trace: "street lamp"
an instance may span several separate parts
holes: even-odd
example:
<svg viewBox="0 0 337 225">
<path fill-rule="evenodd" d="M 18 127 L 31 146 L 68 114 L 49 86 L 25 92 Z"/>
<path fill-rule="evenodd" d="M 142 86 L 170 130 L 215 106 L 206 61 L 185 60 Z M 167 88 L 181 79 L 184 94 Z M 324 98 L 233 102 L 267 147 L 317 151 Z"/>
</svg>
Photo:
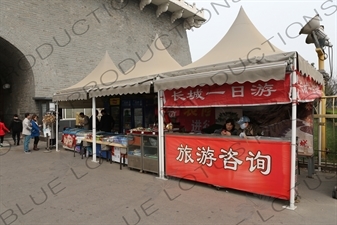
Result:
<svg viewBox="0 0 337 225">
<path fill-rule="evenodd" d="M 318 57 L 319 72 L 321 72 L 324 77 L 326 82 L 326 74 L 324 67 L 324 60 L 327 59 L 327 55 L 324 51 L 324 47 L 333 47 L 327 35 L 324 31 L 324 27 L 320 23 L 320 18 L 318 14 L 310 20 L 300 31 L 299 34 L 307 34 L 306 43 L 309 44 L 314 43 Z M 325 159 L 326 151 L 326 137 L 325 132 L 326 122 L 325 118 L 326 110 L 326 99 L 322 97 L 320 107 L 320 114 L 322 114 L 322 117 L 320 117 L 320 133 L 319 137 L 321 141 L 321 156 Z M 325 94 L 325 83 L 323 86 L 323 97 Z"/>
</svg>

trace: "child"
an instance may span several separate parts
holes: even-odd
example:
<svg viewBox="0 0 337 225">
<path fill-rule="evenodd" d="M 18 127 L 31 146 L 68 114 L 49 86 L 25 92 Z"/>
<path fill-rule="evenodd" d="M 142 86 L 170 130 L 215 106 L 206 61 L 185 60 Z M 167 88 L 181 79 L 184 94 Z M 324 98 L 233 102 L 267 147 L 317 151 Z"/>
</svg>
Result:
<svg viewBox="0 0 337 225">
<path fill-rule="evenodd" d="M 5 134 L 5 132 L 10 132 L 9 130 L 2 121 L 0 117 L 0 147 L 2 147 Z"/>
</svg>

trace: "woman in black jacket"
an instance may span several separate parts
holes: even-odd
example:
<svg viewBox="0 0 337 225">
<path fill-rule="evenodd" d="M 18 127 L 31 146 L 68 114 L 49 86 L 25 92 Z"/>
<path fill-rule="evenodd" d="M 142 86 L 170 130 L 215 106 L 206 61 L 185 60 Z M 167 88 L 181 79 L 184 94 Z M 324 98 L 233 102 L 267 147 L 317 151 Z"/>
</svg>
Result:
<svg viewBox="0 0 337 225">
<path fill-rule="evenodd" d="M 17 114 L 14 114 L 13 120 L 11 121 L 9 129 L 11 130 L 12 136 L 14 143 L 14 145 L 19 145 L 20 141 L 20 136 L 23 128 L 22 125 L 22 120 L 19 119 Z"/>
</svg>

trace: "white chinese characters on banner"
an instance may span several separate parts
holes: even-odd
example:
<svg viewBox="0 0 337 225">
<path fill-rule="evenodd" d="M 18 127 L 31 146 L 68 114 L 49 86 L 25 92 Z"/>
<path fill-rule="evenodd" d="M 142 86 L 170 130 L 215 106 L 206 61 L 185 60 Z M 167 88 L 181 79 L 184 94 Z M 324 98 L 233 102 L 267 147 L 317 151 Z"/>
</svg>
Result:
<svg viewBox="0 0 337 225">
<path fill-rule="evenodd" d="M 183 91 L 174 91 L 172 96 L 174 100 L 175 101 L 182 100 L 186 100 L 186 98 L 185 98 L 183 93 L 181 92 Z"/>
<path fill-rule="evenodd" d="M 306 79 L 302 77 L 299 77 L 297 84 L 297 91 L 299 99 L 303 100 L 306 99 L 315 99 L 320 97 L 322 92 L 321 88 L 318 86 L 313 84 L 313 82 Z"/>
<path fill-rule="evenodd" d="M 214 150 L 212 149 L 208 146 L 206 150 L 205 147 L 198 147 L 197 157 L 198 156 L 200 156 L 200 158 L 197 158 L 197 161 L 201 164 L 205 165 L 205 164 L 210 167 L 213 165 L 213 161 L 216 161 L 216 158 L 214 156 Z"/>
<path fill-rule="evenodd" d="M 191 156 L 192 148 L 189 148 L 186 144 L 185 147 L 181 144 L 180 147 L 178 147 L 179 154 L 177 158 L 175 158 L 179 161 L 183 161 L 183 159 L 185 163 L 191 162 L 192 163 L 194 162 L 194 158 L 193 160 Z"/>
<path fill-rule="evenodd" d="M 238 163 L 240 166 L 243 162 L 243 161 L 236 158 L 235 156 L 239 155 L 238 154 L 238 152 L 233 151 L 232 148 L 229 148 L 229 151 L 227 151 L 223 149 L 221 149 L 221 152 L 225 154 L 223 154 L 219 155 L 219 158 L 223 159 L 224 165 L 224 169 L 238 170 L 237 169 Z"/>
<path fill-rule="evenodd" d="M 193 99 L 199 99 L 204 100 L 204 97 L 202 95 L 202 91 L 201 89 L 197 89 L 194 91 L 190 90 L 187 95 L 187 98 L 192 100 Z"/>
<path fill-rule="evenodd" d="M 193 100 L 195 99 L 199 99 L 203 100 L 206 98 L 203 96 L 203 92 L 202 89 L 198 89 L 194 90 L 190 90 L 187 94 L 187 96 L 184 96 L 183 91 L 173 91 L 173 95 L 172 96 L 175 102 L 176 101 L 181 100 L 185 101 L 187 99 Z M 206 94 L 207 96 L 207 93 Z"/>
<path fill-rule="evenodd" d="M 266 83 L 263 85 L 260 84 L 256 85 L 252 85 L 251 92 L 252 95 L 255 96 L 264 96 L 268 97 L 271 96 L 271 93 L 276 91 L 277 90 L 273 89 L 273 85 L 271 84 Z"/>
<path fill-rule="evenodd" d="M 179 100 L 180 100 L 184 101 L 188 99 L 191 100 L 195 100 L 197 99 L 204 100 L 206 96 L 211 95 L 223 95 L 227 92 L 226 91 L 204 92 L 201 88 L 198 88 L 190 90 L 186 93 L 185 91 L 181 90 L 174 90 L 172 95 L 171 96 L 175 102 Z M 267 97 L 271 96 L 272 92 L 276 92 L 276 89 L 274 88 L 274 84 L 262 83 L 264 84 L 252 84 L 251 87 L 250 91 L 251 96 L 259 96 L 259 97 L 263 96 Z M 232 94 L 231 92 L 231 94 L 233 98 L 241 97 L 245 97 L 245 86 L 243 85 L 235 85 L 231 87 Z M 305 84 L 302 84 L 303 89 L 306 93 L 308 91 L 310 87 L 309 87 L 304 83 Z"/>
<path fill-rule="evenodd" d="M 249 150 L 248 154 L 253 157 L 246 157 L 246 161 L 250 161 L 250 166 L 249 171 L 252 172 L 258 169 L 260 170 L 261 174 L 266 175 L 270 174 L 271 168 L 271 156 L 267 155 L 261 155 L 261 153 L 259 150 L 256 155 L 250 151 Z"/>
<path fill-rule="evenodd" d="M 238 97 L 244 97 L 244 86 L 233 86 L 232 89 L 232 96 L 233 98 Z"/>
<path fill-rule="evenodd" d="M 248 152 L 249 156 L 245 157 L 245 161 L 250 163 L 249 171 L 254 172 L 255 170 L 259 170 L 261 174 L 265 175 L 269 175 L 271 172 L 271 155 L 263 155 L 260 150 L 255 154 L 251 151 Z M 223 160 L 223 168 L 226 170 L 230 170 L 237 171 L 239 166 L 243 164 L 244 162 L 238 158 L 239 153 L 231 148 L 227 149 L 229 150 L 220 149 L 221 153 L 218 158 Z M 217 161 L 217 158 L 214 156 L 215 150 L 208 146 L 206 147 L 197 147 L 197 150 L 196 154 L 198 163 L 203 165 L 207 165 L 208 167 L 212 167 L 213 163 Z M 177 149 L 179 152 L 179 154 L 176 158 L 178 161 L 186 163 L 194 163 L 194 160 L 192 156 L 192 148 L 188 147 L 188 145 L 183 146 L 181 143 Z"/>
</svg>

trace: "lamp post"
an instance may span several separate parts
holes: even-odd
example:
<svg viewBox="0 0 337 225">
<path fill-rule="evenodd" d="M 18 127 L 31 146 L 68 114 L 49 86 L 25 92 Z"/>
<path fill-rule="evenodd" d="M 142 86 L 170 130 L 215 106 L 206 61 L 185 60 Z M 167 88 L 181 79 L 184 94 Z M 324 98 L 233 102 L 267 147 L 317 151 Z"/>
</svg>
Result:
<svg viewBox="0 0 337 225">
<path fill-rule="evenodd" d="M 326 117 L 325 119 L 326 111 L 326 99 L 327 98 L 322 98 L 320 104 L 319 113 L 323 116 L 319 118 L 320 123 L 319 124 L 319 130 L 320 136 L 319 134 L 320 142 L 321 158 L 325 159 L 326 155 Z M 318 58 L 319 71 L 325 71 L 324 69 L 324 65 L 325 55 L 322 49 L 320 48 L 316 48 L 316 51 Z M 322 93 L 323 97 L 325 96 L 325 86 L 326 84 L 325 83 L 323 84 Z M 325 80 L 324 78 L 324 82 L 327 82 Z"/>
<path fill-rule="evenodd" d="M 325 78 L 324 60 L 326 59 L 326 55 L 324 51 L 324 47 L 328 46 L 329 47 L 333 47 L 329 40 L 328 36 L 324 33 L 324 26 L 320 25 L 320 18 L 318 14 L 310 20 L 300 31 L 299 34 L 307 34 L 306 43 L 309 44 L 313 43 L 315 45 L 318 58 L 319 72 L 321 72 L 324 77 Z M 321 154 L 319 154 L 319 157 L 325 158 L 326 156 L 326 117 L 325 119 L 326 113 L 326 98 L 322 98 L 320 104 L 319 112 L 321 116 L 319 120 L 319 139 Z M 322 95 L 325 96 L 325 80 L 324 78 L 323 91 Z"/>
</svg>

